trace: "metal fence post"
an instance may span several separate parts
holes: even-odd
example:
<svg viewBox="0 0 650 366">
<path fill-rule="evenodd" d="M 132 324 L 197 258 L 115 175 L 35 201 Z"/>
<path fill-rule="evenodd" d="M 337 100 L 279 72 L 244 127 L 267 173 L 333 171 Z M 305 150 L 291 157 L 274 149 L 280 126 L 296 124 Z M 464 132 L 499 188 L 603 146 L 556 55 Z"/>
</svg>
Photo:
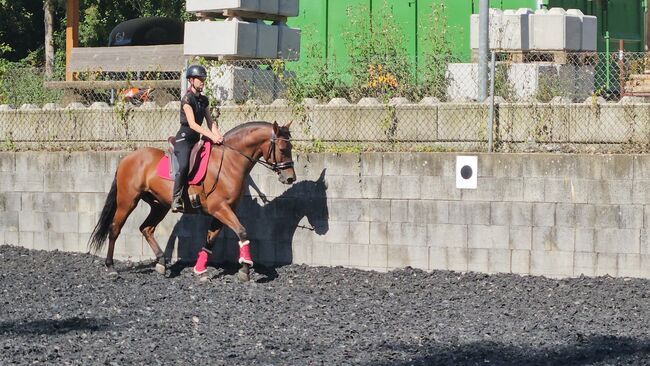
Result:
<svg viewBox="0 0 650 366">
<path fill-rule="evenodd" d="M 495 105 L 494 101 L 495 75 L 495 70 L 496 58 L 495 53 L 493 50 L 491 53 L 490 92 L 489 112 L 488 117 L 488 151 L 491 152 L 493 151 L 493 137 L 494 115 Z"/>
<path fill-rule="evenodd" d="M 479 41 L 478 64 L 478 78 L 479 80 L 478 101 L 483 102 L 487 96 L 487 77 L 488 72 L 487 63 L 488 63 L 487 58 L 489 50 L 489 0 L 480 0 L 479 9 Z"/>
</svg>

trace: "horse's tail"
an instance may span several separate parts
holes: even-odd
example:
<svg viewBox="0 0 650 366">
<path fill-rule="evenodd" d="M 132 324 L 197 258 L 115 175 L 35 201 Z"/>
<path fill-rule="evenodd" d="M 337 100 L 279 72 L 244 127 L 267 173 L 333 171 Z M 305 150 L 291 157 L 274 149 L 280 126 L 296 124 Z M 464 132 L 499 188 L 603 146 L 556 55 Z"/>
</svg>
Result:
<svg viewBox="0 0 650 366">
<path fill-rule="evenodd" d="M 92 233 L 88 244 L 92 251 L 96 252 L 102 249 L 110 230 L 111 225 L 116 211 L 117 203 L 116 199 L 117 197 L 117 186 L 116 179 L 115 177 L 107 197 L 98 222 L 95 227 Z"/>
</svg>

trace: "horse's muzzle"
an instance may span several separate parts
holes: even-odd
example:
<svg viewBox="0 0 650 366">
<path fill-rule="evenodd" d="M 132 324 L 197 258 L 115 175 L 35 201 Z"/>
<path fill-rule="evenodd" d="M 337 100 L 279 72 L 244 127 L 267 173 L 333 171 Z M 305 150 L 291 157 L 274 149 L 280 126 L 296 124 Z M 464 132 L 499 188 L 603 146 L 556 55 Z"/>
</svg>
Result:
<svg viewBox="0 0 650 366">
<path fill-rule="evenodd" d="M 288 169 L 286 170 L 282 170 L 279 175 L 279 181 L 284 184 L 293 184 L 296 180 L 296 175 L 294 170 L 292 169 Z"/>
</svg>

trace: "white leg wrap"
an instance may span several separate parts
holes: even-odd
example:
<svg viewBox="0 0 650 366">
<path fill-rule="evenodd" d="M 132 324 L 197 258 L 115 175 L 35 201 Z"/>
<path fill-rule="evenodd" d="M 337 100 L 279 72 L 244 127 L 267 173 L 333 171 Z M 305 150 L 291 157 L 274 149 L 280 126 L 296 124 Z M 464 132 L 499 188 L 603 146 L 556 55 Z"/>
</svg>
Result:
<svg viewBox="0 0 650 366">
<path fill-rule="evenodd" d="M 239 246 L 240 248 L 246 245 L 249 245 L 250 243 L 250 241 L 248 240 L 244 240 L 246 241 L 241 242 L 243 241 L 239 241 Z"/>
</svg>

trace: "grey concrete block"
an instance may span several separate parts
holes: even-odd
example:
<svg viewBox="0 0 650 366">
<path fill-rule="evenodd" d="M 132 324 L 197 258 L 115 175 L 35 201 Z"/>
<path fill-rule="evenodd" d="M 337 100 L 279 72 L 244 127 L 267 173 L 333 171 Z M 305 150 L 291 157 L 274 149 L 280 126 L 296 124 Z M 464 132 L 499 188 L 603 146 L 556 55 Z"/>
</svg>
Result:
<svg viewBox="0 0 650 366">
<path fill-rule="evenodd" d="M 522 177 L 524 164 L 520 162 L 526 159 L 528 155 L 520 154 L 493 154 L 491 155 L 481 155 L 480 164 L 480 171 L 482 176 L 491 177 Z"/>
<path fill-rule="evenodd" d="M 402 224 L 394 223 L 388 230 L 388 245 L 405 246 L 423 246 L 427 244 L 427 226 L 423 225 L 407 223 L 400 223 Z"/>
<path fill-rule="evenodd" d="M 4 191 L 0 191 L 0 211 L 20 211 L 24 209 L 22 206 L 22 194 L 25 193 L 18 192 Z"/>
<path fill-rule="evenodd" d="M 641 257 L 641 270 L 640 270 L 642 279 L 643 278 L 650 278 L 650 255 L 646 254 L 642 254 Z"/>
<path fill-rule="evenodd" d="M 488 249 L 473 248 L 468 250 L 468 262 L 467 271 L 480 272 L 484 273 L 488 272 L 489 264 L 489 254 L 490 250 Z"/>
<path fill-rule="evenodd" d="M 400 174 L 404 176 L 440 176 L 440 173 L 443 167 L 440 157 L 430 153 L 412 153 L 402 155 L 400 159 Z"/>
<path fill-rule="evenodd" d="M 582 252 L 593 253 L 595 250 L 595 230 L 588 228 L 575 228 L 575 252 Z"/>
<path fill-rule="evenodd" d="M 576 252 L 574 255 L 574 271 L 573 276 L 579 276 L 583 275 L 586 276 L 596 276 L 597 260 L 597 253 L 592 253 Z"/>
<path fill-rule="evenodd" d="M 478 177 L 477 189 L 473 190 L 468 189 L 461 192 L 461 196 L 463 200 L 474 201 L 519 201 L 523 199 L 524 195 L 524 178 L 506 178 L 484 177 Z"/>
<path fill-rule="evenodd" d="M 388 266 L 388 246 L 384 245 L 369 245 L 369 267 L 374 268 L 382 268 L 386 269 Z"/>
<path fill-rule="evenodd" d="M 448 202 L 444 201 L 414 200 L 408 200 L 408 222 L 420 224 L 425 224 L 444 223 L 448 222 L 449 213 L 448 206 Z"/>
<path fill-rule="evenodd" d="M 383 153 L 362 153 L 361 156 L 360 169 L 361 167 L 361 176 L 367 176 L 380 177 L 383 173 Z"/>
<path fill-rule="evenodd" d="M 362 197 L 361 190 L 361 185 L 359 181 L 359 177 L 351 176 L 334 176 L 328 175 L 326 179 L 327 185 L 327 197 L 331 199 L 338 198 L 344 198 L 349 199 L 360 198 Z M 382 184 L 382 190 L 383 188 L 383 182 Z"/>
<path fill-rule="evenodd" d="M 383 168 L 383 177 L 390 176 L 396 176 L 400 175 L 400 164 L 401 154 L 395 153 L 382 153 L 383 160 L 382 164 Z"/>
<path fill-rule="evenodd" d="M 481 225 L 468 225 L 468 248 L 508 249 L 509 247 L 509 226 Z"/>
<path fill-rule="evenodd" d="M 511 273 L 511 250 L 507 249 L 494 249 L 489 252 L 488 263 L 488 273 Z"/>
<path fill-rule="evenodd" d="M 533 227 L 533 235 L 532 250 L 537 251 L 575 251 L 575 229 L 571 228 L 553 227 Z"/>
<path fill-rule="evenodd" d="M 45 213 L 40 212 L 28 211 L 20 211 L 19 214 L 18 231 L 24 231 L 39 232 L 47 230 L 45 223 Z"/>
<path fill-rule="evenodd" d="M 362 267 L 369 267 L 369 251 L 370 245 L 359 245 L 353 244 L 349 246 L 349 263 L 351 266 Z"/>
<path fill-rule="evenodd" d="M 369 221 L 374 222 L 389 222 L 390 220 L 391 208 L 392 200 L 385 200 L 373 199 L 369 201 Z"/>
<path fill-rule="evenodd" d="M 544 178 L 532 178 L 525 176 L 523 183 L 523 200 L 526 202 L 544 202 Z"/>
<path fill-rule="evenodd" d="M 297 264 L 305 264 L 309 265 L 312 264 L 312 242 L 294 241 L 292 244 L 292 251 L 293 249 L 292 255 L 293 259 L 292 263 Z"/>
<path fill-rule="evenodd" d="M 455 201 L 449 201 L 449 223 L 456 224 L 463 224 L 488 225 L 490 222 L 490 202 L 477 202 Z"/>
<path fill-rule="evenodd" d="M 4 244 L 18 246 L 16 245 L 21 245 L 22 247 L 22 243 L 19 238 L 19 232 L 17 231 L 5 231 L 3 232 L 4 240 Z"/>
<path fill-rule="evenodd" d="M 596 230 L 595 237 L 595 250 L 599 253 L 613 253 L 640 254 L 640 240 L 641 234 L 640 229 L 619 229 L 605 228 L 603 229 Z"/>
<path fill-rule="evenodd" d="M 44 182 L 42 191 L 49 192 L 74 192 L 74 187 L 75 177 L 68 172 L 50 172 L 44 175 L 43 181 Z"/>
<path fill-rule="evenodd" d="M 533 226 L 555 226 L 555 203 L 533 203 Z"/>
<path fill-rule="evenodd" d="M 641 204 L 650 204 L 650 179 L 635 179 L 633 182 L 633 189 L 632 198 L 634 203 Z"/>
<path fill-rule="evenodd" d="M 447 257 L 447 248 L 441 247 L 429 247 L 429 270 L 448 270 Z"/>
<path fill-rule="evenodd" d="M 637 278 L 641 276 L 641 254 L 618 254 L 617 261 L 617 267 L 618 271 L 617 276 L 624 277 L 635 277 Z"/>
<path fill-rule="evenodd" d="M 350 243 L 350 222 L 333 221 L 329 221 L 329 227 L 328 231 L 322 238 L 322 240 L 328 243 Z"/>
<path fill-rule="evenodd" d="M 358 244 L 370 244 L 370 222 L 350 222 L 350 234 L 349 238 L 351 243 Z"/>
<path fill-rule="evenodd" d="M 599 160 L 602 165 L 601 172 L 601 179 L 609 180 L 610 179 L 618 180 L 627 179 L 631 180 L 636 177 L 634 176 L 635 157 L 628 155 L 605 155 L 601 157 L 594 157 L 593 160 Z"/>
<path fill-rule="evenodd" d="M 22 210 L 28 211 L 51 212 L 61 212 L 78 211 L 78 200 L 79 194 L 73 193 L 63 193 L 53 192 L 49 193 L 39 192 L 25 192 L 21 194 Z"/>
<path fill-rule="evenodd" d="M 45 184 L 45 177 L 40 173 L 30 173 L 19 171 L 14 174 L 6 174 L 7 177 L 9 177 L 12 183 L 11 188 L 12 191 L 21 192 L 40 192 L 44 190 Z"/>
<path fill-rule="evenodd" d="M 511 226 L 509 229 L 509 248 L 517 250 L 532 250 L 532 226 Z"/>
<path fill-rule="evenodd" d="M 557 203 L 555 207 L 556 211 L 555 213 L 556 221 L 556 225 L 562 227 L 575 227 L 575 205 L 566 203 Z"/>
<path fill-rule="evenodd" d="M 361 192 L 362 198 L 367 199 L 377 199 L 382 197 L 381 193 L 382 177 L 378 176 L 361 176 Z"/>
<path fill-rule="evenodd" d="M 624 180 L 610 180 L 608 181 L 597 181 L 600 183 L 594 192 L 589 196 L 590 200 L 589 203 L 615 204 L 628 204 L 637 203 L 633 201 L 633 182 Z"/>
<path fill-rule="evenodd" d="M 327 266 L 331 265 L 332 245 L 333 244 L 321 242 L 315 242 L 312 247 L 312 265 L 320 265 Z"/>
<path fill-rule="evenodd" d="M 336 266 L 348 266 L 350 263 L 350 244 L 332 244 L 331 253 L 331 265 Z"/>
<path fill-rule="evenodd" d="M 632 157 L 633 161 L 634 179 L 637 180 L 650 180 L 650 157 L 646 153 L 641 155 L 635 155 Z"/>
<path fill-rule="evenodd" d="M 597 210 L 595 205 L 589 204 L 576 204 L 575 207 L 575 223 L 577 228 L 592 228 L 596 227 L 597 214 Z"/>
<path fill-rule="evenodd" d="M 491 213 L 490 211 L 491 224 L 496 225 L 528 226 L 532 225 L 532 204 L 527 202 L 491 202 Z"/>
<path fill-rule="evenodd" d="M 60 233 L 79 233 L 79 214 L 76 212 L 47 212 L 45 214 L 44 221 L 46 229 L 53 232 Z"/>
<path fill-rule="evenodd" d="M 446 247 L 467 248 L 467 225 L 449 224 L 429 224 L 427 227 L 427 242 L 429 246 L 436 247 Z"/>
<path fill-rule="evenodd" d="M 382 176 L 381 190 L 382 198 L 387 199 L 420 199 L 420 181 L 418 177 L 412 176 Z"/>
<path fill-rule="evenodd" d="M 607 253 L 597 253 L 597 261 L 595 275 L 598 276 L 603 276 L 607 275 L 612 276 L 617 276 L 618 272 L 618 261 L 617 254 Z"/>
<path fill-rule="evenodd" d="M 589 189 L 584 188 L 584 184 L 579 185 L 580 181 L 576 179 L 554 178 L 546 178 L 544 186 L 544 201 L 549 202 L 562 202 L 585 203 L 587 202 L 587 194 Z"/>
<path fill-rule="evenodd" d="M 12 152 L 0 152 L 0 172 L 15 172 L 16 166 L 16 153 Z"/>
<path fill-rule="evenodd" d="M 388 268 L 404 268 L 409 266 L 417 269 L 428 270 L 429 260 L 429 251 L 427 246 L 392 246 L 388 245 Z"/>
<path fill-rule="evenodd" d="M 329 215 L 329 219 L 336 221 L 369 221 L 370 215 L 370 202 L 366 200 L 342 199 L 329 199 L 327 202 Z"/>
<path fill-rule="evenodd" d="M 619 208 L 619 228 L 644 228 L 644 209 L 643 205 L 620 205 Z"/>
<path fill-rule="evenodd" d="M 528 250 L 512 250 L 511 255 L 511 272 L 517 274 L 530 274 L 530 260 L 531 252 Z"/>
<path fill-rule="evenodd" d="M 21 211 L 11 211 L 7 210 L 2 212 L 2 215 L 0 215 L 0 231 L 18 231 L 21 229 L 20 224 Z M 26 219 L 30 216 L 22 216 Z M 26 227 L 30 228 L 29 226 Z"/>
<path fill-rule="evenodd" d="M 420 198 L 427 200 L 461 200 L 461 190 L 455 187 L 455 177 L 431 176 L 420 176 Z"/>
<path fill-rule="evenodd" d="M 542 275 L 554 277 L 559 276 L 568 277 L 573 275 L 574 252 L 548 251 L 539 251 L 533 250 L 531 253 L 531 275 Z"/>
<path fill-rule="evenodd" d="M 342 154 L 325 154 L 325 159 L 324 163 L 327 170 L 327 175 L 348 176 L 353 176 L 357 177 L 361 175 L 361 170 L 360 166 L 361 162 L 361 158 L 360 154 L 350 153 L 346 153 Z"/>
<path fill-rule="evenodd" d="M 405 200 L 391 200 L 390 215 L 390 221 L 394 223 L 405 222 L 409 222 L 408 209 L 409 201 Z"/>
<path fill-rule="evenodd" d="M 379 244 L 384 245 L 389 244 L 388 231 L 388 226 L 389 224 L 381 222 L 370 222 L 370 244 L 374 245 Z M 392 229 L 395 225 L 390 224 Z"/>
</svg>

